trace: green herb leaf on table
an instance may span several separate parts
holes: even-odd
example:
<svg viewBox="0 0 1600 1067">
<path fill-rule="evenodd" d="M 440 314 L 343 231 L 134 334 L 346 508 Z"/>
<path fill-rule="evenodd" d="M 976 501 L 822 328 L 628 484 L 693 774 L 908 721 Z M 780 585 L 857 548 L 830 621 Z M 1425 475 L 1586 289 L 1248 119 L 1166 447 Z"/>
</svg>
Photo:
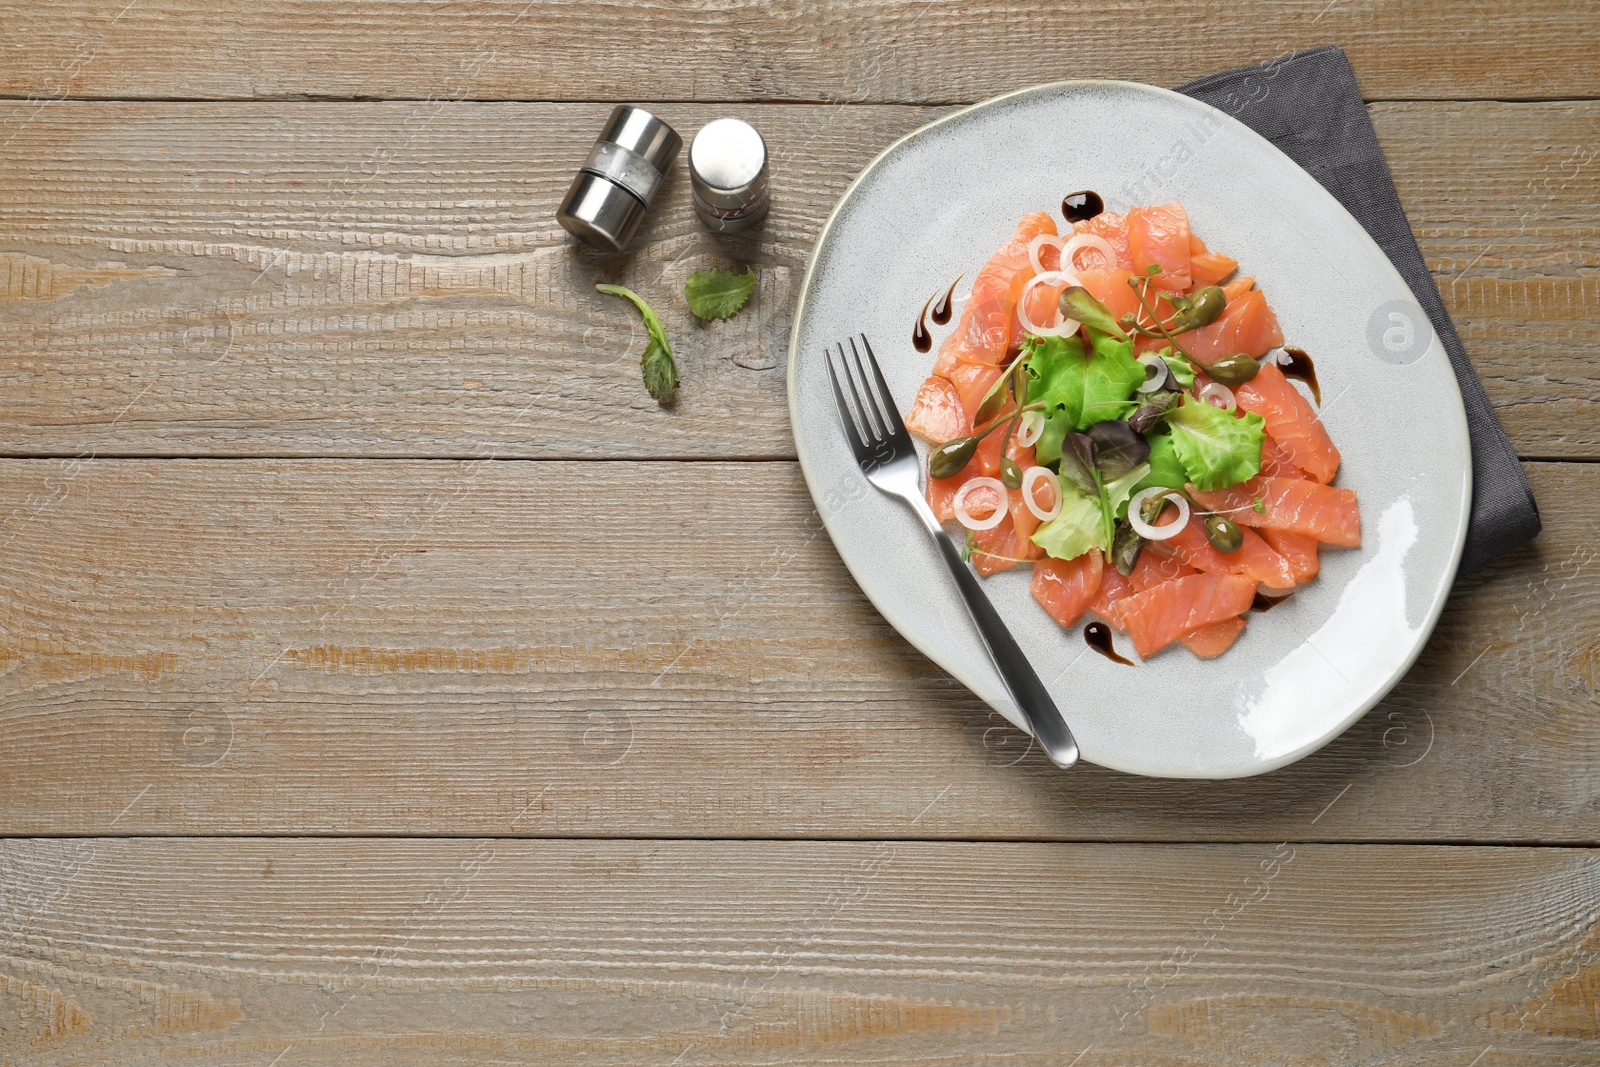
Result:
<svg viewBox="0 0 1600 1067">
<path fill-rule="evenodd" d="M 1186 395 L 1180 406 L 1167 417 L 1177 457 L 1184 467 L 1192 483 L 1201 490 L 1218 490 L 1246 481 L 1259 473 L 1265 421 L 1257 413 L 1247 412 L 1241 417 Z"/>
<path fill-rule="evenodd" d="M 685 283 L 685 298 L 692 313 L 702 320 L 728 319 L 743 307 L 752 293 L 756 283 L 756 276 L 753 268 L 748 267 L 743 275 L 717 269 L 693 272 Z"/>
<path fill-rule="evenodd" d="M 633 303 L 642 316 L 649 338 L 647 345 L 641 357 L 641 366 L 644 383 L 651 396 L 663 405 L 671 404 L 679 382 L 670 342 L 660 318 L 644 300 L 627 288 L 615 285 L 600 284 L 596 286 L 598 292 L 619 296 Z"/>
</svg>

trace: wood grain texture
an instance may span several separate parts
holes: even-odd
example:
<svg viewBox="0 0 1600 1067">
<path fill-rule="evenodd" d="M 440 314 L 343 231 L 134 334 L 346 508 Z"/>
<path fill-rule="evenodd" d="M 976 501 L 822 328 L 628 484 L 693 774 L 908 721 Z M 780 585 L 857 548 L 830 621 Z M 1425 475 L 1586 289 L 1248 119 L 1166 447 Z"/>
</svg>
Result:
<svg viewBox="0 0 1600 1067">
<path fill-rule="evenodd" d="M 1592 532 L 1600 464 L 1531 464 L 1547 527 L 1537 546 L 1460 585 L 1421 661 L 1377 709 L 1322 752 L 1267 777 L 1223 783 L 1152 781 L 1091 768 L 1059 774 L 1001 719 L 903 642 L 860 595 L 821 529 L 793 464 L 338 461 L 8 461 L 0 465 L 0 633 L 0 832 L 11 834 L 403 833 L 524 836 L 895 837 L 1112 840 L 1394 840 L 1595 842 L 1600 821 L 1600 562 Z"/>
<path fill-rule="evenodd" d="M 1071 76 L 1114 76 L 1166 85 L 1334 41 L 1346 48 L 1370 96 L 1394 98 L 1554 97 L 1600 95 L 1591 10 L 1562 0 L 1457 4 L 1442 0 L 1253 0 L 1242 5 L 1206 0 L 1181 6 L 1074 5 L 1070 12 L 1024 0 L 905 2 L 901 0 L 780 0 L 772 3 L 478 0 L 469 2 L 244 0 L 145 0 L 107 5 L 87 0 L 35 0 L 9 8 L 0 91 L 17 96 L 224 99 L 285 97 L 562 100 L 848 100 L 902 102 L 967 102 L 1033 83 Z"/>
<path fill-rule="evenodd" d="M 1600 858 L 1593 851 L 1372 846 L 1145 846 L 916 843 L 385 841 L 131 841 L 87 839 L 0 842 L 6 908 L 0 921 L 0 1063 L 52 1067 L 97 1063 L 229 1065 L 618 1064 L 1012 1064 L 1108 1067 L 1252 1066 L 1588 1067 L 1600 1034 Z"/>
<path fill-rule="evenodd" d="M 554 223 L 554 210 L 606 109 L 597 105 L 456 105 L 130 104 L 0 105 L 14 129 L 0 178 L 0 451 L 18 454 L 596 457 L 791 457 L 783 377 L 795 294 L 819 226 L 864 159 L 942 111 L 930 108 L 771 106 L 746 108 L 775 148 L 775 205 L 764 229 L 719 242 L 694 222 L 681 172 L 627 258 L 580 251 Z M 1412 220 L 1503 422 L 1525 456 L 1600 457 L 1594 362 L 1600 289 L 1600 166 L 1594 165 L 1600 104 L 1378 104 L 1373 114 Z M 591 290 L 595 280 L 623 281 L 657 304 L 674 336 L 685 383 L 676 411 L 658 411 L 638 382 L 643 333 L 631 308 Z M 762 277 L 752 305 L 727 323 L 697 324 L 677 296 L 691 270 L 752 261 Z M 669 116 L 687 132 L 726 109 L 678 104 Z"/>
</svg>

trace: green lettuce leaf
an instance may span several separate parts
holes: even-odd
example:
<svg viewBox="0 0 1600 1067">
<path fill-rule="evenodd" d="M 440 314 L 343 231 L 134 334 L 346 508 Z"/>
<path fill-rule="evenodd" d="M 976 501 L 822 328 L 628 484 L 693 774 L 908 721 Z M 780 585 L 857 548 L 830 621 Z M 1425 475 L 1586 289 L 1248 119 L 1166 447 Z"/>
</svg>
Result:
<svg viewBox="0 0 1600 1067">
<path fill-rule="evenodd" d="M 690 273 L 685 286 L 685 298 L 690 309 L 700 320 L 727 319 L 743 307 L 756 285 L 756 276 L 752 268 L 748 267 L 742 275 L 718 269 Z"/>
<path fill-rule="evenodd" d="M 1167 419 L 1177 457 L 1195 486 L 1202 490 L 1222 489 L 1250 479 L 1259 473 L 1265 422 L 1259 414 L 1245 412 L 1242 417 L 1186 395 L 1179 407 L 1170 413 Z"/>
<path fill-rule="evenodd" d="M 1185 358 L 1171 354 L 1170 348 L 1161 352 L 1161 357 L 1166 364 L 1180 388 L 1188 389 L 1193 386 L 1195 379 L 1195 371 L 1193 365 Z"/>
<path fill-rule="evenodd" d="M 1182 490 L 1189 479 L 1184 467 L 1178 458 L 1172 436 L 1166 432 L 1145 434 L 1152 449 L 1147 460 L 1148 471 L 1138 484 L 1133 487 L 1134 494 L 1153 485 Z"/>
<path fill-rule="evenodd" d="M 1061 459 L 1063 442 L 1066 434 L 1072 430 L 1072 421 L 1063 411 L 1057 411 L 1047 416 L 1044 427 L 1035 445 L 1036 462 L 1042 465 L 1054 464 Z"/>
<path fill-rule="evenodd" d="M 1108 546 L 1112 538 L 1112 529 L 1115 519 L 1125 517 L 1128 500 L 1142 481 L 1150 472 L 1150 464 L 1146 462 L 1139 465 L 1121 477 L 1105 484 L 1102 491 L 1104 498 Z"/>
<path fill-rule="evenodd" d="M 1047 413 L 1063 412 L 1069 425 L 1062 429 L 1084 429 L 1096 422 L 1125 417 L 1138 407 L 1129 397 L 1145 378 L 1145 369 L 1131 356 L 1131 345 L 1102 335 L 1097 339 L 1092 356 L 1085 353 L 1081 338 L 1030 338 L 1026 344 L 1024 356 L 1031 381 L 1028 391 L 1029 402 L 1044 402 Z"/>
<path fill-rule="evenodd" d="M 1104 519 L 1101 494 L 1086 494 L 1074 481 L 1061 480 L 1062 509 L 1056 517 L 1040 525 L 1031 538 L 1032 542 L 1045 550 L 1049 556 L 1061 559 L 1073 559 L 1096 547 L 1104 551 L 1109 547 Z"/>
</svg>

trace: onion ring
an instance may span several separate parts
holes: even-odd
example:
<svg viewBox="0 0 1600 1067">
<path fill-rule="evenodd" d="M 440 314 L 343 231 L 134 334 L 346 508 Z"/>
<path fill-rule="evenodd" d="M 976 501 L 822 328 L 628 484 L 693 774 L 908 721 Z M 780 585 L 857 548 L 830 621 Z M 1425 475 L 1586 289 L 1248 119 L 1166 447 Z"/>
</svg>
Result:
<svg viewBox="0 0 1600 1067">
<path fill-rule="evenodd" d="M 1042 522 L 1048 522 L 1059 515 L 1064 504 L 1064 497 L 1057 476 L 1046 467 L 1036 465 L 1028 468 L 1023 474 L 1021 488 L 1024 504 L 1032 514 Z M 1034 496 L 1034 483 L 1041 478 L 1048 478 L 1054 490 L 1055 506 L 1047 511 L 1039 507 Z"/>
<path fill-rule="evenodd" d="M 1079 329 L 1079 323 L 1069 318 L 1061 317 L 1061 321 L 1054 326 L 1040 327 L 1032 321 L 1026 310 L 1028 295 L 1035 286 L 1045 284 L 1067 287 L 1078 285 L 1078 279 L 1073 274 L 1062 272 L 1045 272 L 1034 276 L 1024 286 L 1019 296 L 1016 308 L 1017 317 L 1026 332 L 1037 336 L 1052 337 L 1069 337 Z M 1062 316 L 1058 309 L 1057 316 Z"/>
<path fill-rule="evenodd" d="M 1171 488 L 1154 485 L 1137 493 L 1129 501 L 1127 519 L 1136 533 L 1150 541 L 1164 541 L 1177 535 L 1188 524 L 1190 513 L 1188 500 Z M 1145 522 L 1141 513 L 1143 504 L 1150 498 L 1165 494 L 1174 494 L 1168 498 L 1178 507 L 1178 519 L 1158 527 Z"/>
<path fill-rule="evenodd" d="M 1137 387 L 1137 393 L 1150 393 L 1159 390 L 1164 384 L 1168 369 L 1163 359 L 1155 353 L 1146 353 L 1138 358 L 1137 362 L 1156 371 L 1154 376 L 1147 376 L 1146 380 Z"/>
<path fill-rule="evenodd" d="M 1232 390 L 1227 386 L 1217 382 L 1209 382 L 1198 392 L 1198 399 L 1228 412 L 1234 411 L 1236 407 L 1236 397 Z"/>
<path fill-rule="evenodd" d="M 988 477 L 977 477 L 967 481 L 958 490 L 952 502 L 955 515 L 964 527 L 978 532 L 991 529 L 998 525 L 1008 513 L 1007 506 L 1009 499 L 1007 489 L 999 479 Z M 974 489 L 994 489 L 998 495 L 998 500 L 991 514 L 984 519 L 974 519 L 967 509 L 968 498 Z"/>
<path fill-rule="evenodd" d="M 1039 251 L 1047 245 L 1056 249 L 1059 254 L 1064 246 L 1060 238 L 1050 234 L 1041 233 L 1031 240 L 1028 248 L 1030 262 L 1036 274 L 1044 274 L 1052 272 L 1044 267 L 1039 257 Z M 1060 264 L 1066 260 L 1058 260 L 1058 266 L 1055 270 L 1060 270 Z"/>
<path fill-rule="evenodd" d="M 1117 267 L 1118 259 L 1115 249 L 1106 239 L 1094 234 L 1085 233 L 1075 235 L 1062 246 L 1060 270 L 1099 269 L 1108 269 Z M 1104 263 L 1100 268 L 1080 267 L 1076 260 L 1077 253 L 1085 248 L 1099 252 L 1104 258 Z"/>
<path fill-rule="evenodd" d="M 1039 410 L 1026 411 L 1021 415 L 1014 439 L 1019 446 L 1025 447 L 1033 445 L 1042 434 L 1046 421 L 1044 412 Z"/>
</svg>

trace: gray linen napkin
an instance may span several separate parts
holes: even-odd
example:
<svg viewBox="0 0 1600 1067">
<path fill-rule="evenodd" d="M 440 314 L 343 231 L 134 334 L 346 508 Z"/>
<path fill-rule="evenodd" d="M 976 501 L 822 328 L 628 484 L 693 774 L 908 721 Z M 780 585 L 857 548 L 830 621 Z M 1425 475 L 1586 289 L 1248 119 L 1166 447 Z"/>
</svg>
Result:
<svg viewBox="0 0 1600 1067">
<path fill-rule="evenodd" d="M 1450 357 L 1463 398 L 1470 432 L 1474 483 L 1473 499 L 1460 574 L 1476 570 L 1536 537 L 1541 527 L 1537 506 L 1523 470 L 1466 355 L 1406 219 L 1347 57 L 1337 46 L 1326 46 L 1274 59 L 1266 63 L 1213 74 L 1179 87 L 1178 91 L 1216 107 L 1254 129 L 1298 163 L 1341 202 L 1385 252 L 1409 286 Z"/>
</svg>

